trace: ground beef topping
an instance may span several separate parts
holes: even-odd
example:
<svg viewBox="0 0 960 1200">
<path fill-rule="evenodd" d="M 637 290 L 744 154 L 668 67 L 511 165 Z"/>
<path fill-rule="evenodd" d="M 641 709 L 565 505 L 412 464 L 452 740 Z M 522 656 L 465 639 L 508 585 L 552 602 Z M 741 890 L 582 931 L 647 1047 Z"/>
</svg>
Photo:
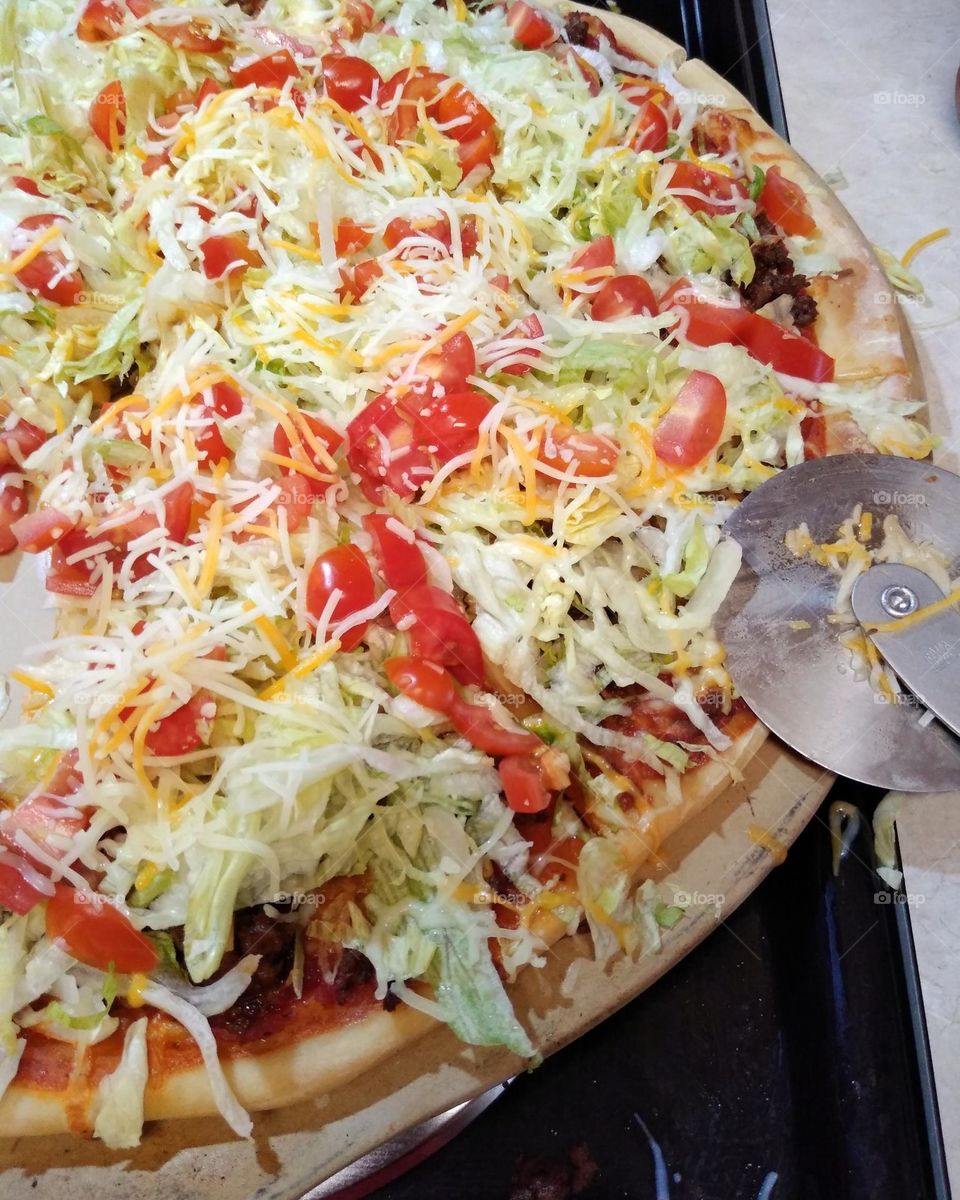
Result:
<svg viewBox="0 0 960 1200">
<path fill-rule="evenodd" d="M 739 289 L 748 308 L 755 312 L 784 294 L 792 297 L 792 314 L 794 322 L 800 328 L 811 325 L 817 317 L 817 305 L 815 299 L 806 292 L 810 282 L 805 275 L 797 272 L 782 237 L 777 233 L 776 227 L 760 212 L 755 219 L 761 237 L 751 245 L 755 266 L 754 276 L 749 284 L 743 285 Z"/>
</svg>

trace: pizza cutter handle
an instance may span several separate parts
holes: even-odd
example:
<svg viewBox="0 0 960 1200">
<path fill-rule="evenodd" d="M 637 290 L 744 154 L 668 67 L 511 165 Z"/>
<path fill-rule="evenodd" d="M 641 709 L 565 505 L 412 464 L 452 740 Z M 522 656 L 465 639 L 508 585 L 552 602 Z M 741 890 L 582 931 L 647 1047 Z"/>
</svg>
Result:
<svg viewBox="0 0 960 1200">
<path fill-rule="evenodd" d="M 960 611 L 955 603 L 936 608 L 927 615 L 922 611 L 945 600 L 945 593 L 931 577 L 919 569 L 899 564 L 884 563 L 875 565 L 857 579 L 850 598 L 854 613 L 880 653 L 912 695 L 897 698 L 898 702 L 911 702 L 914 697 L 955 734 L 960 735 Z"/>
</svg>

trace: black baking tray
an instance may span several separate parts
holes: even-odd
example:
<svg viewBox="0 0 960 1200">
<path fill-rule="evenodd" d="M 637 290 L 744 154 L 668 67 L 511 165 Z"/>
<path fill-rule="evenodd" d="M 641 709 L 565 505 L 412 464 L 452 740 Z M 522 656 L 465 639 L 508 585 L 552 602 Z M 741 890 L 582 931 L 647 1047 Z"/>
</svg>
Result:
<svg viewBox="0 0 960 1200">
<path fill-rule="evenodd" d="M 433 1156 L 375 1193 L 379 1200 L 750 1200 L 950 1200 L 907 906 L 877 882 L 867 824 L 835 876 L 828 826 L 830 805 L 840 799 L 871 813 L 881 793 L 842 780 L 779 867 L 709 939 L 623 1010 L 516 1082 L 476 1122 Z M 787 127 L 765 0 L 636 0 L 617 9 L 659 29 L 728 79 L 784 137 Z"/>
</svg>

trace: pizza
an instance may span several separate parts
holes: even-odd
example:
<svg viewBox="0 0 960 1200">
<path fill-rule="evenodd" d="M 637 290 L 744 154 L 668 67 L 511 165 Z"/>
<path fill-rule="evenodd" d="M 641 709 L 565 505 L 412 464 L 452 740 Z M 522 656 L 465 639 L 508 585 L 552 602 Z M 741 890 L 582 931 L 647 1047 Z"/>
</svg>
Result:
<svg viewBox="0 0 960 1200">
<path fill-rule="evenodd" d="M 803 458 L 852 448 L 923 457 L 931 446 L 913 398 L 896 313 L 874 259 L 825 188 L 730 88 L 639 24 L 583 9 L 418 0 L 310 0 L 166 5 L 150 0 L 5 0 L 0 98 L 0 548 L 42 578 L 57 630 L 11 674 L 22 716 L 0 735 L 0 1116 L 5 1135 L 71 1130 L 121 1148 L 136 1145 L 145 1119 L 220 1112 L 238 1136 L 250 1133 L 250 1113 L 344 1084 L 443 1021 L 468 1043 L 505 1046 L 527 1061 L 538 1051 L 511 1008 L 510 981 L 543 965 L 552 942 L 587 925 L 599 957 L 655 949 L 660 929 L 683 917 L 639 874 L 660 843 L 735 779 L 765 734 L 734 690 L 710 623 L 739 569 L 739 549 L 721 530 L 740 495 Z"/>
</svg>

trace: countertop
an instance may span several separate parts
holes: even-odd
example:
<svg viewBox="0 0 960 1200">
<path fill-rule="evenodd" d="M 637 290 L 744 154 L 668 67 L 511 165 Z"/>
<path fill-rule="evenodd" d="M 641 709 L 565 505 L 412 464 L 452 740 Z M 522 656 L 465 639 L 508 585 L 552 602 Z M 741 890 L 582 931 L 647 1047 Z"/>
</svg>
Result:
<svg viewBox="0 0 960 1200">
<path fill-rule="evenodd" d="M 770 19 L 792 143 L 815 169 L 832 180 L 840 198 L 869 238 L 899 257 L 916 239 L 946 226 L 953 232 L 923 249 L 910 266 L 927 288 L 924 300 L 903 302 L 918 348 L 933 427 L 943 439 L 937 457 L 944 466 L 960 471 L 960 220 L 955 208 L 960 178 L 960 129 L 954 103 L 955 78 L 960 57 L 960 10 L 954 0 L 924 0 L 909 6 L 882 0 L 769 0 Z M 897 823 L 950 1174 L 956 1191 L 960 1189 L 960 830 L 960 793 L 912 800 Z"/>
</svg>

